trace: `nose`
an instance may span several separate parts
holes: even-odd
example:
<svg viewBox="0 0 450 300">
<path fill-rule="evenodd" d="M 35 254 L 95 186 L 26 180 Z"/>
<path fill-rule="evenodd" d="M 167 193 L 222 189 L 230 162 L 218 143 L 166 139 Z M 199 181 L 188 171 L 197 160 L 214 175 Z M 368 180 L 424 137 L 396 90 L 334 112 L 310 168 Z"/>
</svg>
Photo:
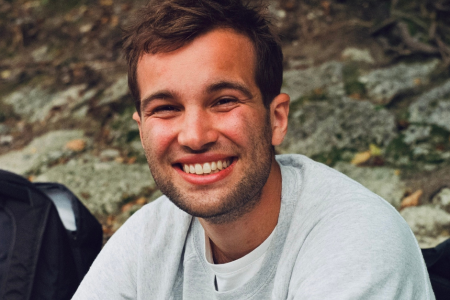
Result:
<svg viewBox="0 0 450 300">
<path fill-rule="evenodd" d="M 192 151 L 204 151 L 217 141 L 218 135 L 217 129 L 215 130 L 212 116 L 208 112 L 201 108 L 188 108 L 190 109 L 185 109 L 178 136 L 178 142 L 181 146 L 189 148 Z"/>
</svg>

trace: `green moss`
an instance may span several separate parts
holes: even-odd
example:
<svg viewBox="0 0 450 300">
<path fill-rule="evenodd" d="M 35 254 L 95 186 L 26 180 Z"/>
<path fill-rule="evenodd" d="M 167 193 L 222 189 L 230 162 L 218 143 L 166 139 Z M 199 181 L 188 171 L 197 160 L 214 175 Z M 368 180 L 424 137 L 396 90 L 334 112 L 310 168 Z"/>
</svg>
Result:
<svg viewBox="0 0 450 300">
<path fill-rule="evenodd" d="M 401 133 L 398 137 L 391 141 L 389 145 L 386 148 L 386 156 L 394 160 L 394 161 L 406 156 L 407 157 L 411 158 L 412 152 L 409 146 L 403 141 L 404 137 Z"/>
<path fill-rule="evenodd" d="M 323 163 L 329 166 L 333 166 L 337 161 L 341 161 L 342 159 L 342 155 L 344 151 L 334 148 L 329 152 L 326 152 L 314 155 L 311 158 L 316 161 Z"/>
<path fill-rule="evenodd" d="M 357 63 L 355 62 L 350 62 L 343 66 L 343 72 L 344 88 L 347 95 L 358 95 L 363 98 L 366 94 L 366 90 L 365 85 L 358 80 L 360 74 L 359 71 L 359 67 Z"/>
<path fill-rule="evenodd" d="M 126 142 L 131 142 L 137 140 L 139 140 L 140 139 L 139 130 L 131 130 L 126 133 Z"/>
</svg>

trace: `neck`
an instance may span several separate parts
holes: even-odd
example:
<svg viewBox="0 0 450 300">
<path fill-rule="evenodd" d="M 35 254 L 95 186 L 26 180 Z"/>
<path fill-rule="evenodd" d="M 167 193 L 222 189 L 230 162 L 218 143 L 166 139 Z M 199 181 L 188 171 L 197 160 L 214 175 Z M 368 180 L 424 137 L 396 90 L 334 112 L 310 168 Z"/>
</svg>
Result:
<svg viewBox="0 0 450 300">
<path fill-rule="evenodd" d="M 268 179 L 261 192 L 260 200 L 253 209 L 236 220 L 229 223 L 220 224 L 208 222 L 208 220 L 199 218 L 199 220 L 211 242 L 211 249 L 215 263 L 221 264 L 233 261 L 242 257 L 254 250 L 270 235 L 277 224 L 281 203 L 281 171 L 277 162 L 273 159 L 271 170 Z"/>
</svg>

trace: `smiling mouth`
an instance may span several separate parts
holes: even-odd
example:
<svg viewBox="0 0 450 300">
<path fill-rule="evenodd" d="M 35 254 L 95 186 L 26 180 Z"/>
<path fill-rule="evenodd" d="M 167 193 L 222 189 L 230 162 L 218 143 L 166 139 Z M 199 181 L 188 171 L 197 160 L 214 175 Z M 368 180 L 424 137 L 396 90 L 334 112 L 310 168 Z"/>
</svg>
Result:
<svg viewBox="0 0 450 300">
<path fill-rule="evenodd" d="M 220 171 L 225 169 L 231 165 L 233 161 L 233 158 L 228 158 L 226 159 L 210 162 L 191 164 L 179 164 L 181 165 L 181 169 L 186 173 L 190 174 L 203 175 L 207 175 L 217 173 Z"/>
</svg>

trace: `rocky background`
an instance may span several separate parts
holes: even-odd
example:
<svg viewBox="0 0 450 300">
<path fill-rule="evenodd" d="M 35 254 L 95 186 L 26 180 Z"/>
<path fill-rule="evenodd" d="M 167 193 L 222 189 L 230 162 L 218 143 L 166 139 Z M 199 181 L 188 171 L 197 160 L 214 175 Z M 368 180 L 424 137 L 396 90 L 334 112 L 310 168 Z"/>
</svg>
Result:
<svg viewBox="0 0 450 300">
<path fill-rule="evenodd" d="M 302 153 L 341 171 L 383 197 L 398 209 L 411 227 L 422 247 L 431 247 L 448 238 L 450 233 L 450 0 L 411 1 L 401 0 L 304 0 L 271 0 L 269 9 L 280 32 L 285 56 L 285 69 L 283 91 L 289 93 L 292 99 L 289 131 L 285 142 L 276 150 L 280 153 Z M 126 66 L 121 51 L 121 30 L 127 23 L 127 17 L 144 5 L 143 1 L 117 0 L 42 0 L 32 1 L 0 0 L 0 168 L 16 172 L 34 181 L 54 181 L 62 183 L 71 188 L 103 224 L 105 240 L 135 211 L 161 194 L 150 175 L 140 143 L 137 126 L 131 118 L 133 111 L 132 99 L 127 90 Z"/>
</svg>

